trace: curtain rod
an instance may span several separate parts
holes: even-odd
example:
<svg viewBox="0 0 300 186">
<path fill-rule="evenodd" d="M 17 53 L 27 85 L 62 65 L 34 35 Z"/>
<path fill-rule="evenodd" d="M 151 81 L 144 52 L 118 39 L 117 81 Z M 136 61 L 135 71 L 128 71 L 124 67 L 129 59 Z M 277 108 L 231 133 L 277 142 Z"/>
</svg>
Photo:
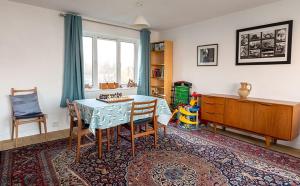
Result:
<svg viewBox="0 0 300 186">
<path fill-rule="evenodd" d="M 130 30 L 139 31 L 141 30 L 137 29 L 129 27 L 119 25 L 115 24 L 107 23 L 96 20 L 86 18 L 82 17 L 82 20 L 95 23 L 106 25 L 116 27 Z M 60 13 L 59 16 L 64 17 L 67 15 L 64 13 Z"/>
</svg>

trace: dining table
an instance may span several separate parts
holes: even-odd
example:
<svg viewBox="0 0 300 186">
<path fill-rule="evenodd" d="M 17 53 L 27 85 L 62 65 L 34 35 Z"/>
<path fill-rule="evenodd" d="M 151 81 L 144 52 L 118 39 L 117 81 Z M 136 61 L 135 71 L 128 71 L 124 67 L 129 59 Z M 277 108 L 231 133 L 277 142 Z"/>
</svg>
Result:
<svg viewBox="0 0 300 186">
<path fill-rule="evenodd" d="M 85 123 L 89 123 L 89 128 L 93 133 L 97 130 L 109 129 L 124 124 L 129 123 L 130 121 L 131 110 L 132 102 L 146 102 L 151 101 L 157 99 L 157 108 L 156 110 L 157 120 L 160 125 L 168 125 L 170 118 L 171 120 L 172 114 L 168 104 L 165 99 L 150 96 L 138 95 L 130 95 L 129 98 L 132 98 L 132 100 L 124 102 L 119 102 L 109 103 L 96 99 L 88 99 L 76 100 L 77 105 L 79 109 L 81 115 L 81 119 L 83 119 Z M 136 120 L 147 118 L 148 116 L 143 115 L 141 116 L 137 116 L 133 119 Z"/>
<path fill-rule="evenodd" d="M 81 116 L 84 121 L 89 124 L 89 128 L 92 130 L 99 129 L 105 129 L 115 127 L 119 125 L 124 124 L 130 122 L 130 115 L 132 102 L 144 102 L 151 101 L 157 98 L 157 111 L 156 113 L 158 117 L 158 121 L 160 124 L 167 125 L 169 121 L 172 114 L 168 105 L 165 99 L 150 96 L 138 95 L 131 95 L 127 97 L 134 99 L 133 100 L 124 102 L 120 102 L 108 103 L 95 99 L 88 99 L 76 100 L 76 102 L 80 111 Z M 134 119 L 136 120 L 145 118 L 146 116 L 135 117 Z"/>
</svg>

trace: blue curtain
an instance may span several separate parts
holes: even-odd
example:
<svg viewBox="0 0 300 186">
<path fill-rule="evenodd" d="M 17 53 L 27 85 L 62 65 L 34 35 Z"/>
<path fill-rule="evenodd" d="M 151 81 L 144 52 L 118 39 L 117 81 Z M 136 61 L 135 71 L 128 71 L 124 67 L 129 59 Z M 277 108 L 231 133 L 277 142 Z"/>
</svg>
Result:
<svg viewBox="0 0 300 186">
<path fill-rule="evenodd" d="M 150 36 L 151 32 L 147 29 L 143 29 L 140 31 L 141 49 L 141 58 L 139 68 L 139 77 L 138 88 L 137 93 L 140 95 L 150 95 Z"/>
<path fill-rule="evenodd" d="M 79 16 L 68 14 L 64 17 L 65 37 L 65 47 L 64 66 L 63 87 L 63 91 L 60 106 L 62 107 L 66 107 L 66 99 L 69 99 L 71 101 L 80 99 L 84 99 L 84 84 L 83 71 L 84 73 L 83 64 L 83 58 L 82 35 L 82 18 Z"/>
</svg>

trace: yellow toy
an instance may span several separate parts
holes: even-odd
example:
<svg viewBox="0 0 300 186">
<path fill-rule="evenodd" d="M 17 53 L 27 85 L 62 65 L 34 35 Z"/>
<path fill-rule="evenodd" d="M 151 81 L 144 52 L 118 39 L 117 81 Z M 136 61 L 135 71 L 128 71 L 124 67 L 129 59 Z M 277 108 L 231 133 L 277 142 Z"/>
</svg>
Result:
<svg viewBox="0 0 300 186">
<path fill-rule="evenodd" d="M 191 99 L 190 104 L 185 106 L 179 106 L 177 110 L 176 108 L 173 113 L 173 115 L 177 114 L 177 125 L 179 124 L 180 127 L 188 129 L 198 129 L 199 122 L 198 117 L 199 119 L 199 114 L 198 97 L 196 96 Z"/>
</svg>

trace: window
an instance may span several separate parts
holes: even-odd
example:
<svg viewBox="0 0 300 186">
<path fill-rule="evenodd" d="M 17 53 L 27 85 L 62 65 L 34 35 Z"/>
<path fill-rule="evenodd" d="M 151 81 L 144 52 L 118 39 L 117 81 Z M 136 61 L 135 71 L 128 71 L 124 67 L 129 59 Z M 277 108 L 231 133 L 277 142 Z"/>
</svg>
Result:
<svg viewBox="0 0 300 186">
<path fill-rule="evenodd" d="M 97 39 L 97 51 L 98 61 L 97 59 L 98 67 L 98 81 L 99 83 L 110 82 L 117 82 L 117 42 L 113 40 Z"/>
<path fill-rule="evenodd" d="M 134 65 L 135 51 L 135 47 L 133 43 L 123 42 L 122 41 L 120 46 L 121 50 L 121 84 L 123 84 L 127 83 L 129 79 L 134 79 L 134 69 L 135 63 Z"/>
<path fill-rule="evenodd" d="M 84 83 L 97 87 L 99 83 L 112 82 L 117 82 L 121 84 L 127 84 L 129 79 L 136 79 L 138 47 L 138 40 L 131 40 L 119 38 L 112 38 L 104 37 L 97 35 L 90 34 L 86 34 L 83 38 L 83 45 L 84 67 Z"/>
<path fill-rule="evenodd" d="M 83 37 L 83 48 L 84 54 L 83 52 L 84 68 L 84 83 L 87 84 L 93 84 L 92 77 L 93 62 L 92 55 L 92 38 L 90 37 Z"/>
</svg>

